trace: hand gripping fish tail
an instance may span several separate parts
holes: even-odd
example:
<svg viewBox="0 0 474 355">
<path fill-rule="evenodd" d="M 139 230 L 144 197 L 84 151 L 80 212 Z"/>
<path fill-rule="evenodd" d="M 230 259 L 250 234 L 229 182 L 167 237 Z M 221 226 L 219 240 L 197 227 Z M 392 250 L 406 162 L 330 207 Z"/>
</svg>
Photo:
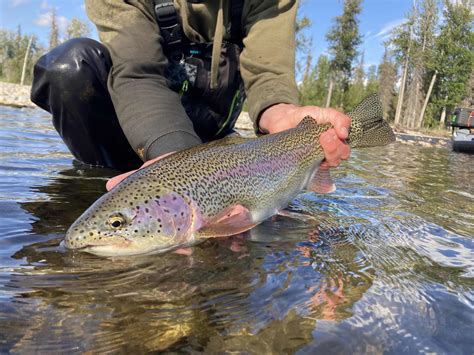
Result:
<svg viewBox="0 0 474 355">
<path fill-rule="evenodd" d="M 305 190 L 328 194 L 336 189 L 327 171 L 321 164 L 324 159 L 324 153 L 318 137 L 332 126 L 328 124 L 319 124 L 310 117 L 305 117 L 297 127 L 281 132 L 251 139 L 233 136 L 198 146 L 172 154 L 132 174 L 98 200 L 77 219 L 67 231 L 64 243 L 66 248 L 83 251 L 103 256 L 115 256 L 159 253 L 193 245 L 209 238 L 229 236 L 245 232 L 285 208 L 296 195 Z M 371 147 L 385 145 L 395 140 L 394 133 L 382 117 L 382 107 L 377 95 L 371 95 L 349 114 L 352 120 L 348 141 L 352 147 Z"/>
</svg>

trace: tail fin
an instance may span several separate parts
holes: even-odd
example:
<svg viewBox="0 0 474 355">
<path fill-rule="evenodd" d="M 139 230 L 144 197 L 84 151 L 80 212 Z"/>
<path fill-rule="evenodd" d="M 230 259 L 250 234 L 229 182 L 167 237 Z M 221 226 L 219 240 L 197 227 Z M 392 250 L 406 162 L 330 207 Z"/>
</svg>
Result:
<svg viewBox="0 0 474 355">
<path fill-rule="evenodd" d="M 395 141 L 395 135 L 388 123 L 383 120 L 383 108 L 379 96 L 376 94 L 372 94 L 363 100 L 352 112 L 348 114 L 352 120 L 348 141 L 352 147 L 372 147 L 385 145 Z"/>
</svg>

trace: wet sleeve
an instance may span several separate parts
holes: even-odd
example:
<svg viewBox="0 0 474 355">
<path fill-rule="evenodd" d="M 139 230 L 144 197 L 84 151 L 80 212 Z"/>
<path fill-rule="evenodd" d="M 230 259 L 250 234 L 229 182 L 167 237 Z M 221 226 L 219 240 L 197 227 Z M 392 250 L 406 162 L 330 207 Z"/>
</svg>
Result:
<svg viewBox="0 0 474 355">
<path fill-rule="evenodd" d="M 240 58 L 242 76 L 246 90 L 249 110 L 249 114 L 256 128 L 259 116 L 263 110 L 277 103 L 298 103 L 298 92 L 295 81 L 295 25 L 297 5 L 297 0 L 255 0 L 246 2 L 243 11 L 243 27 L 246 34 L 244 38 L 244 49 Z"/>
<path fill-rule="evenodd" d="M 113 65 L 109 74 L 108 87 L 120 124 L 131 146 L 143 160 L 148 160 L 171 151 L 181 150 L 202 143 L 193 129 L 192 123 L 185 111 L 178 94 L 168 88 L 164 73 L 168 61 L 162 52 L 162 40 L 154 16 L 152 2 L 115 0 L 86 0 L 87 14 L 96 25 L 101 39 L 110 51 Z"/>
</svg>

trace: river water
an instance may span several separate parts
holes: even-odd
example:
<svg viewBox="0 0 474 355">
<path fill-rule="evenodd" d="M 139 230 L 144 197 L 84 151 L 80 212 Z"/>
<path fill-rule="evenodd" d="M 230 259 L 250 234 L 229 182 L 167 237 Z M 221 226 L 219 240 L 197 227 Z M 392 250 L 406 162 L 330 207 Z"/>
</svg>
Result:
<svg viewBox="0 0 474 355">
<path fill-rule="evenodd" d="M 350 160 L 333 173 L 338 190 L 332 195 L 301 194 L 291 205 L 291 211 L 313 216 L 308 222 L 282 217 L 272 218 L 244 235 L 208 241 L 194 248 L 191 257 L 174 254 L 110 259 L 65 250 L 59 245 L 68 226 L 96 199 L 105 192 L 105 181 L 116 172 L 76 164 L 51 125 L 49 115 L 39 110 L 0 107 L 0 353 L 63 352 L 147 352 L 151 351 L 276 353 L 431 353 L 472 354 L 474 345 L 474 156 L 454 153 L 447 149 L 420 147 L 397 143 L 387 147 L 354 151 Z"/>
</svg>

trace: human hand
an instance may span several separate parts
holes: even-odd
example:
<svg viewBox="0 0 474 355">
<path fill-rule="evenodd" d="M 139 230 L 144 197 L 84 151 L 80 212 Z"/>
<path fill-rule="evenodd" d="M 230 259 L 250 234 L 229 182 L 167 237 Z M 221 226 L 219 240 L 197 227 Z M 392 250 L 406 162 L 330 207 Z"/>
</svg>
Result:
<svg viewBox="0 0 474 355">
<path fill-rule="evenodd" d="M 146 167 L 163 158 L 174 153 L 175 152 L 169 152 L 158 157 L 145 162 L 139 169 L 130 171 L 116 176 L 112 178 L 107 181 L 106 186 L 107 191 L 109 191 L 123 180 L 132 174 L 136 172 L 136 171 Z"/>
<path fill-rule="evenodd" d="M 312 116 L 319 124 L 330 123 L 333 127 L 320 135 L 320 143 L 323 149 L 325 156 L 325 160 L 323 164 L 328 167 L 335 167 L 339 165 L 341 160 L 347 160 L 350 154 L 350 148 L 344 141 L 348 136 L 348 131 L 351 121 L 348 116 L 332 108 L 323 108 L 316 106 L 299 106 L 291 104 L 276 104 L 266 109 L 262 114 L 260 118 L 259 125 L 260 130 L 264 133 L 275 133 L 296 127 L 302 120 L 306 116 Z"/>
</svg>

